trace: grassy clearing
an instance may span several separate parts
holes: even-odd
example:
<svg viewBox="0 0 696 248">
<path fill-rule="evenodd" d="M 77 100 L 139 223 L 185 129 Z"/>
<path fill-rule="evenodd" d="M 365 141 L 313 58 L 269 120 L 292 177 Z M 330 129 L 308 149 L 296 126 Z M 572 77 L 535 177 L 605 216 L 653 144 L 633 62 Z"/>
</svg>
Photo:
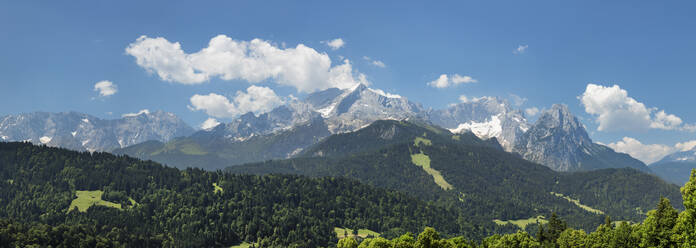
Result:
<svg viewBox="0 0 696 248">
<path fill-rule="evenodd" d="M 334 230 L 336 234 L 338 239 L 342 239 L 348 237 L 356 237 L 365 238 L 369 236 L 367 235 L 371 235 L 374 237 L 378 237 L 382 234 L 369 230 L 370 229 L 358 229 L 358 233 L 357 235 L 353 235 L 353 230 L 348 228 L 345 228 L 335 227 Z"/>
<path fill-rule="evenodd" d="M 121 204 L 105 201 L 101 199 L 103 192 L 104 191 L 98 190 L 94 191 L 76 191 L 77 198 L 72 201 L 68 209 L 69 210 L 73 209 L 73 208 L 77 207 L 80 212 L 86 212 L 88 208 L 94 205 L 98 205 L 116 208 L 118 209 L 122 209 Z M 136 202 L 134 200 L 130 199 L 132 202 Z"/>
<path fill-rule="evenodd" d="M 452 138 L 453 140 L 460 141 L 461 137 L 460 135 L 453 135 Z"/>
<path fill-rule="evenodd" d="M 430 125 L 424 125 L 424 127 L 428 130 L 433 132 L 437 134 L 442 134 L 443 131 L 440 129 L 434 127 Z"/>
<path fill-rule="evenodd" d="M 533 217 L 527 219 L 511 220 L 504 220 L 506 221 L 496 219 L 492 221 L 498 225 L 503 225 L 512 224 L 517 226 L 523 230 L 525 229 L 527 225 L 539 223 L 540 224 L 544 224 L 548 223 L 544 216 L 540 215 L 539 216 Z"/>
<path fill-rule="evenodd" d="M 421 137 L 416 137 L 414 141 L 414 146 L 418 147 L 421 144 L 423 144 L 427 146 L 431 146 L 432 145 L 432 141 L 428 139 Z"/>
<path fill-rule="evenodd" d="M 214 191 L 214 193 L 222 193 L 224 192 L 223 188 L 220 187 L 217 183 L 213 183 Z"/>
<path fill-rule="evenodd" d="M 412 161 L 414 164 L 424 169 L 429 175 L 433 176 L 435 183 L 440 186 L 444 190 L 448 190 L 453 189 L 453 186 L 446 181 L 443 177 L 440 172 L 430 167 L 430 162 L 431 162 L 430 158 L 421 151 L 420 153 L 411 155 Z"/>
<path fill-rule="evenodd" d="M 593 208 L 589 206 L 581 204 L 579 200 L 570 198 L 569 196 L 566 196 L 562 194 L 553 192 L 550 192 L 552 195 L 565 199 L 586 211 L 596 214 L 601 215 L 605 214 L 604 213 L 603 211 L 596 209 Z"/>
<path fill-rule="evenodd" d="M 238 245 L 232 246 L 229 248 L 248 248 L 252 246 L 252 243 L 251 243 L 244 242 L 240 244 Z"/>
</svg>

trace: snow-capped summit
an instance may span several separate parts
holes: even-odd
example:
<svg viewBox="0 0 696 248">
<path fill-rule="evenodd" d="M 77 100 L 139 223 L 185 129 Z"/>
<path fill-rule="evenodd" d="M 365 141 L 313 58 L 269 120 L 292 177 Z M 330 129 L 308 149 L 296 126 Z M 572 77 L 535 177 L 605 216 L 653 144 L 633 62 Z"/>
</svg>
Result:
<svg viewBox="0 0 696 248">
<path fill-rule="evenodd" d="M 506 151 L 511 151 L 518 136 L 527 131 L 529 126 L 525 117 L 521 111 L 512 109 L 508 101 L 499 99 L 495 97 L 480 97 L 468 101 L 453 105 L 446 109 L 431 111 L 428 113 L 428 117 L 432 123 L 446 128 L 455 133 L 468 132 L 472 132 L 480 138 L 487 139 L 495 137 L 501 144 Z"/>
<path fill-rule="evenodd" d="M 315 106 L 317 112 L 321 113 L 323 117 L 327 119 L 327 123 L 332 133 L 354 131 L 367 125 L 377 120 L 391 119 L 400 120 L 416 116 L 423 111 L 422 107 L 401 96 L 387 93 L 381 90 L 372 89 L 363 84 L 359 84 L 352 88 L 344 90 L 340 95 L 336 95 L 333 99 L 320 106 Z"/>
</svg>

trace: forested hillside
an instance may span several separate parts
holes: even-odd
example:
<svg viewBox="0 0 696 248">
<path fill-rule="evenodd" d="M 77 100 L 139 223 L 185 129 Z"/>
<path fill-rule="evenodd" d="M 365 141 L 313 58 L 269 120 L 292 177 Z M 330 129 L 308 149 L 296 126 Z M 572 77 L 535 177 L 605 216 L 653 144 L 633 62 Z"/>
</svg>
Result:
<svg viewBox="0 0 696 248">
<path fill-rule="evenodd" d="M 647 210 L 652 208 L 660 196 L 666 196 L 678 209 L 682 206 L 678 187 L 655 177 L 630 168 L 601 170 L 588 172 L 568 173 L 555 172 L 547 167 L 527 161 L 514 154 L 507 153 L 474 137 L 464 139 L 445 132 L 438 133 L 436 128 L 429 129 L 409 122 L 381 121 L 356 132 L 332 136 L 312 148 L 301 158 L 273 161 L 231 167 L 227 170 L 236 173 L 270 174 L 275 173 L 308 175 L 313 177 L 334 176 L 353 178 L 377 187 L 402 191 L 423 200 L 435 201 L 440 205 L 457 207 L 470 220 L 480 225 L 494 223 L 535 231 L 537 221 L 544 222 L 539 216 L 550 216 L 554 211 L 567 221 L 571 227 L 591 229 L 602 223 L 606 215 L 618 220 L 637 222 L 642 221 Z"/>
<path fill-rule="evenodd" d="M 20 247 L 31 245 L 74 247 L 78 246 L 155 247 L 167 246 L 192 247 L 230 246 L 244 241 L 267 247 L 325 247 L 337 243 L 335 227 L 368 229 L 391 236 L 409 231 L 415 232 L 431 225 L 448 234 L 464 234 L 472 238 L 481 237 L 495 230 L 472 225 L 458 208 L 432 204 L 397 192 L 371 187 L 348 179 L 332 178 L 310 178 L 288 175 L 271 175 L 267 176 L 237 175 L 193 169 L 182 170 L 164 167 L 156 163 L 103 153 L 77 152 L 22 143 L 0 143 L 0 243 Z"/>
<path fill-rule="evenodd" d="M 433 228 L 427 228 L 417 236 L 408 233 L 391 240 L 379 237 L 360 240 L 350 237 L 340 240 L 337 245 L 338 248 L 360 248 L 385 247 L 414 248 L 418 247 L 441 248 L 472 248 L 476 247 L 491 248 L 531 248 L 554 247 L 562 248 L 607 247 L 627 248 L 642 247 L 696 247 L 696 170 L 692 170 L 690 179 L 681 189 L 682 198 L 686 209 L 680 212 L 672 207 L 669 200 L 665 198 L 660 199 L 655 209 L 647 212 L 647 217 L 644 222 L 635 224 L 624 222 L 613 222 L 607 217 L 605 223 L 588 233 L 584 230 L 568 228 L 567 223 L 554 214 L 549 219 L 548 223 L 543 225 L 534 235 L 521 231 L 516 233 L 490 236 L 479 242 L 469 240 L 464 237 L 444 238 Z"/>
</svg>

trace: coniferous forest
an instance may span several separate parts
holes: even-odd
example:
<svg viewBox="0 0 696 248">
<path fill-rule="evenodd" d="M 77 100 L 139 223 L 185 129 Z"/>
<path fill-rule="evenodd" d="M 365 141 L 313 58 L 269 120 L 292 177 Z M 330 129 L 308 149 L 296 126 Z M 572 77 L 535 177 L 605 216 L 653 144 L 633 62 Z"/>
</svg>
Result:
<svg viewBox="0 0 696 248">
<path fill-rule="evenodd" d="M 569 228 L 566 222 L 560 219 L 554 213 L 549 219 L 548 224 L 543 224 L 535 235 L 522 231 L 514 233 L 501 235 L 497 234 L 487 237 L 480 242 L 475 242 L 462 237 L 444 238 L 433 228 L 427 228 L 417 236 L 408 233 L 393 239 L 377 238 L 368 238 L 359 242 L 351 237 L 339 241 L 337 248 L 352 248 L 395 247 L 403 248 L 418 247 L 444 248 L 481 247 L 516 247 L 520 248 L 551 247 L 565 248 L 580 247 L 696 247 L 696 170 L 692 170 L 690 180 L 680 189 L 686 209 L 680 212 L 673 208 L 667 198 L 661 198 L 655 209 L 648 212 L 647 217 L 642 223 L 630 224 L 626 222 L 612 222 L 608 216 L 604 223 L 591 232 Z"/>
<path fill-rule="evenodd" d="M 23 143 L 0 143 L 0 185 L 0 245 L 11 247 L 227 247 L 246 242 L 258 247 L 640 247 L 693 247 L 696 233 L 696 171 L 681 191 L 685 209 L 679 212 L 666 198 L 660 199 L 642 223 L 613 222 L 607 216 L 605 222 L 590 233 L 569 227 L 568 223 L 554 213 L 534 232 L 475 225 L 456 208 L 414 198 L 400 192 L 377 188 L 348 179 L 328 177 L 313 178 L 289 175 L 239 175 L 221 172 L 209 172 L 197 169 L 180 170 L 163 166 L 156 163 L 103 153 L 78 152 Z M 334 227 L 372 230 L 382 233 L 380 237 L 349 237 L 338 240 Z M 100 199 L 92 199 L 98 203 L 79 209 L 80 192 L 101 192 Z"/>
</svg>

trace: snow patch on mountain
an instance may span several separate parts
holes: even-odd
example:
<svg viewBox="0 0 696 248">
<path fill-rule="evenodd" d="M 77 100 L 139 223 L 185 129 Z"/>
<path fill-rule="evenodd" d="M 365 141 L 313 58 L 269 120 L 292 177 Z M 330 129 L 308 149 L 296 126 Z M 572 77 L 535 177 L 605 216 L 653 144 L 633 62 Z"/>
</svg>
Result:
<svg viewBox="0 0 696 248">
<path fill-rule="evenodd" d="M 502 127 L 500 117 L 501 114 L 490 117 L 488 121 L 484 122 L 478 122 L 472 121 L 465 123 L 459 124 L 458 128 L 452 129 L 448 129 L 453 133 L 461 133 L 465 132 L 470 131 L 480 138 L 483 139 L 489 139 L 493 137 L 499 137 L 502 133 Z"/>
<path fill-rule="evenodd" d="M 122 115 L 122 117 L 136 117 L 142 114 L 148 115 L 151 112 L 147 109 L 143 109 L 136 113 L 127 113 Z"/>
<path fill-rule="evenodd" d="M 335 108 L 338 103 L 339 102 L 336 102 L 326 107 L 317 110 L 315 111 L 320 113 L 322 117 L 327 118 L 329 117 L 331 113 Z"/>
</svg>

